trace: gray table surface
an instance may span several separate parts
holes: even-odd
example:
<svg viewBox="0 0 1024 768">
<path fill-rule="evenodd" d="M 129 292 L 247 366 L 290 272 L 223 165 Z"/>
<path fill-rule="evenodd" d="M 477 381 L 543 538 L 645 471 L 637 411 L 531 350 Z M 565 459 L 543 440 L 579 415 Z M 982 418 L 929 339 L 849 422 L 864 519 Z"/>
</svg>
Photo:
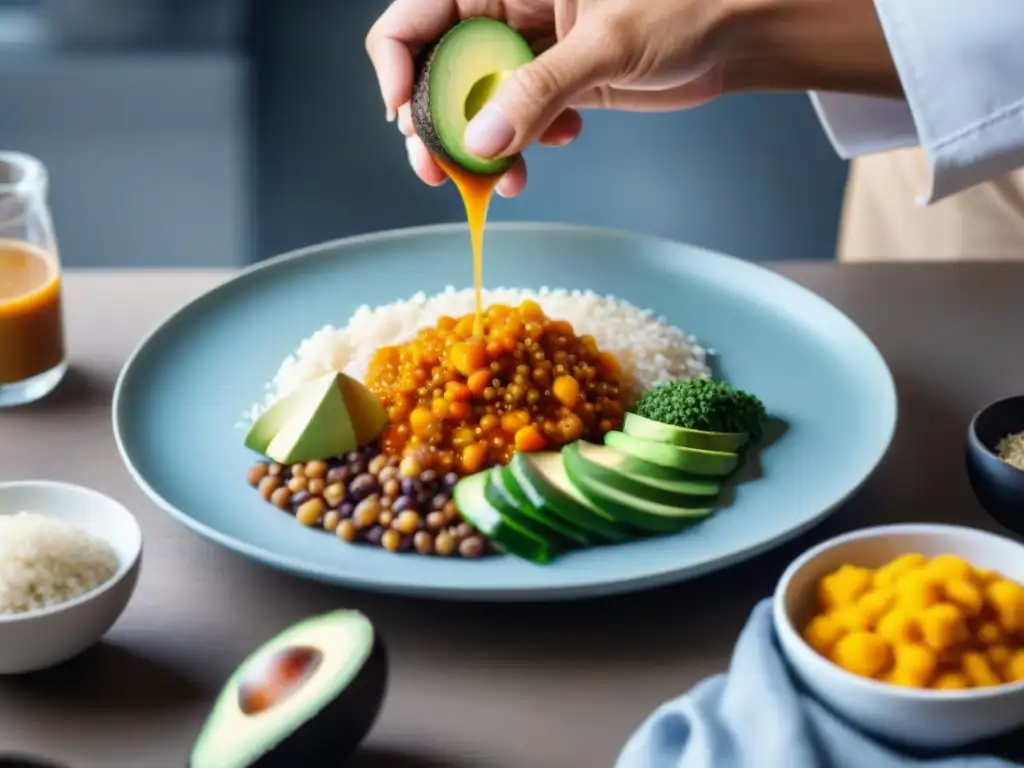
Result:
<svg viewBox="0 0 1024 768">
<path fill-rule="evenodd" d="M 109 406 L 117 372 L 142 335 L 176 306 L 228 276 L 226 272 L 72 272 L 67 279 L 68 322 L 73 373 L 49 399 L 25 408 L 0 412 L 0 479 L 49 478 L 87 484 L 121 499 L 139 516 L 147 547 L 140 583 L 130 606 L 102 644 L 60 668 L 33 676 L 0 680 L 0 751 L 26 751 L 73 768 L 174 768 L 183 764 L 210 700 L 238 662 L 269 635 L 306 615 L 345 605 L 364 610 L 378 623 L 392 651 L 392 683 L 382 715 L 354 766 L 397 768 L 594 768 L 611 765 L 624 740 L 654 707 L 706 676 L 724 670 L 735 638 L 753 604 L 770 593 L 784 566 L 806 546 L 850 527 L 893 521 L 949 521 L 996 529 L 972 497 L 962 467 L 962 438 L 971 413 L 990 399 L 1023 391 L 1024 265 L 859 266 L 797 263 L 776 265 L 778 270 L 826 297 L 855 319 L 881 348 L 897 380 L 901 411 L 897 435 L 885 462 L 857 498 L 810 534 L 729 571 L 648 593 L 572 604 L 510 605 L 449 604 L 370 595 L 308 583 L 249 562 L 190 533 L 156 508 L 132 482 L 114 449 Z"/>
</svg>

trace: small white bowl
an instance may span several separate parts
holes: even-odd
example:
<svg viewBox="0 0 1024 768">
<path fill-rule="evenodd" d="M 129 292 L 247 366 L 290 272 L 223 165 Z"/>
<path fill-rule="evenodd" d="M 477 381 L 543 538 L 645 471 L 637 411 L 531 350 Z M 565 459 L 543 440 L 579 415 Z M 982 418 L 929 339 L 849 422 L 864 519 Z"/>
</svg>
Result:
<svg viewBox="0 0 1024 768">
<path fill-rule="evenodd" d="M 20 511 L 32 512 L 70 523 L 108 542 L 116 553 L 118 565 L 115 575 L 99 587 L 73 600 L 41 610 L 17 614 L 0 614 L 0 675 L 22 674 L 54 666 L 76 656 L 100 640 L 125 610 L 137 583 L 142 553 L 142 534 L 137 521 L 123 505 L 96 491 L 79 486 L 51 481 L 0 482 L 0 515 L 14 514 Z"/>
<path fill-rule="evenodd" d="M 805 552 L 786 569 L 777 586 L 773 601 L 773 618 L 781 648 L 795 675 L 823 702 L 849 721 L 893 743 L 923 750 L 949 750 L 1009 732 L 1024 725 L 1024 682 L 959 691 L 922 690 L 896 686 L 854 675 L 821 656 L 806 643 L 800 633 L 815 611 L 818 580 L 845 563 L 875 568 L 902 554 L 917 552 L 929 557 L 946 553 L 957 555 L 978 568 L 995 570 L 1018 583 L 1024 583 L 1024 546 L 1014 540 L 972 528 L 935 524 L 899 524 L 862 529 L 824 542 Z"/>
</svg>

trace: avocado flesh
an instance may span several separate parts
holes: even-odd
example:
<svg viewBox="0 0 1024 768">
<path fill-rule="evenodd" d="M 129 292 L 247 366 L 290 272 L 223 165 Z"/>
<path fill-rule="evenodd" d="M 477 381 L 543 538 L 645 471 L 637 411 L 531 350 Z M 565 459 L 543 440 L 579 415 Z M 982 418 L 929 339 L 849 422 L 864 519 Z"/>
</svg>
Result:
<svg viewBox="0 0 1024 768">
<path fill-rule="evenodd" d="M 503 174 L 516 160 L 516 156 L 491 159 L 482 158 L 468 152 L 463 143 L 463 136 L 470 120 L 507 74 L 535 58 L 525 38 L 503 22 L 481 16 L 461 21 L 451 28 L 421 56 L 418 62 L 411 104 L 411 116 L 416 133 L 432 153 L 472 173 L 483 175 Z"/>
<path fill-rule="evenodd" d="M 275 461 L 286 464 L 334 457 L 357 449 L 360 445 L 339 379 L 341 374 L 331 373 L 304 384 L 278 401 L 255 422 L 245 440 L 245 445 Z"/>
<path fill-rule="evenodd" d="M 658 502 L 643 498 L 575 471 L 578 466 L 578 454 L 570 450 L 563 450 L 562 455 L 568 477 L 582 495 L 620 522 L 650 533 L 675 533 L 687 527 L 697 520 L 709 516 L 713 510 L 709 507 L 692 507 Z"/>
<path fill-rule="evenodd" d="M 385 647 L 368 618 L 358 611 L 340 610 L 299 622 L 265 643 L 236 669 L 221 691 L 202 728 L 189 758 L 189 768 L 289 768 L 302 765 L 334 764 L 355 750 L 371 729 L 379 713 L 387 687 L 388 665 Z M 268 676 L 267 667 L 289 649 L 315 649 L 320 657 L 311 673 L 273 703 L 249 715 L 243 708 L 246 687 Z"/>
<path fill-rule="evenodd" d="M 737 453 L 711 451 L 688 448 L 637 438 L 618 431 L 605 434 L 605 444 L 636 458 L 662 466 L 698 475 L 714 477 L 724 477 L 736 468 L 738 461 Z"/>
<path fill-rule="evenodd" d="M 585 529 L 606 542 L 621 543 L 636 537 L 641 534 L 617 523 L 607 512 L 595 505 L 576 488 L 566 473 L 561 454 L 552 450 L 533 453 L 516 453 L 509 465 L 519 486 L 534 506 L 551 510 L 563 518 Z"/>
<path fill-rule="evenodd" d="M 697 430 L 685 428 L 652 420 L 634 413 L 626 413 L 622 432 L 633 437 L 672 444 L 683 447 L 722 452 L 736 452 L 749 442 L 750 437 L 748 433 L 729 433 Z"/>
<path fill-rule="evenodd" d="M 708 505 L 721 491 L 721 484 L 713 479 L 687 476 L 680 471 L 667 470 L 675 477 L 668 479 L 649 475 L 651 468 L 666 469 L 628 455 L 610 446 L 579 441 L 567 445 L 562 449 L 563 459 L 570 473 L 616 488 L 621 491 L 652 502 L 700 508 Z"/>
<path fill-rule="evenodd" d="M 507 486 L 509 479 L 502 466 L 496 466 L 491 469 L 485 491 L 485 495 L 489 502 L 504 516 L 518 522 L 524 527 L 531 529 L 551 542 L 554 547 L 561 550 L 569 549 L 575 546 L 589 546 L 590 540 L 586 533 L 571 525 L 528 504 L 522 504 L 511 492 Z"/>
<path fill-rule="evenodd" d="M 552 559 L 551 544 L 546 538 L 529 530 L 501 514 L 487 499 L 485 493 L 490 472 L 485 471 L 461 478 L 452 490 L 456 507 L 466 520 L 504 552 L 538 564 L 545 564 Z"/>
</svg>

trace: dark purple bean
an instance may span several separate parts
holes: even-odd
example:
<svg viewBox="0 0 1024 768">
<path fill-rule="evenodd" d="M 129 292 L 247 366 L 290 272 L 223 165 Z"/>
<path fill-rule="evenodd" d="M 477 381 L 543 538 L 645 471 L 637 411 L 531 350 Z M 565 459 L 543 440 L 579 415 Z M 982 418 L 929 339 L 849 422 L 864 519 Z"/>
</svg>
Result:
<svg viewBox="0 0 1024 768">
<path fill-rule="evenodd" d="M 348 496 L 358 503 L 360 501 L 373 494 L 380 493 L 381 487 L 377 479 L 371 475 L 364 473 L 354 478 L 349 485 L 348 490 Z"/>
<path fill-rule="evenodd" d="M 364 536 L 364 540 L 371 545 L 379 546 L 385 529 L 381 526 L 377 525 L 367 531 Z"/>
<path fill-rule="evenodd" d="M 350 465 L 355 463 L 361 459 L 361 453 L 358 451 L 354 451 L 346 454 L 344 458 L 345 462 Z"/>
<path fill-rule="evenodd" d="M 413 547 L 414 539 L 414 535 L 410 534 L 406 534 L 401 537 L 399 546 L 398 551 L 407 551 Z"/>
<path fill-rule="evenodd" d="M 339 483 L 346 483 L 351 476 L 350 470 L 347 466 L 341 465 L 343 466 L 336 466 L 329 469 L 326 478 L 328 484 Z"/>
<path fill-rule="evenodd" d="M 416 507 L 422 510 L 429 508 L 433 498 L 433 494 L 428 490 L 420 490 L 416 496 Z"/>
<path fill-rule="evenodd" d="M 442 510 L 445 504 L 450 500 L 450 495 L 444 492 L 439 492 L 433 496 L 430 504 L 431 508 L 438 511 Z"/>
<path fill-rule="evenodd" d="M 458 481 L 459 477 L 457 473 L 453 472 L 448 472 L 443 478 L 445 486 L 450 490 L 454 488 Z"/>
<path fill-rule="evenodd" d="M 403 494 L 413 496 L 417 493 L 418 489 L 416 481 L 414 478 L 403 478 L 401 482 L 401 489 Z"/>
<path fill-rule="evenodd" d="M 339 506 L 338 511 L 339 516 L 343 519 L 351 518 L 354 512 L 355 504 L 350 501 L 345 501 Z"/>
<path fill-rule="evenodd" d="M 400 495 L 393 503 L 391 509 L 392 513 L 396 516 L 402 512 L 415 509 L 416 505 L 415 500 L 411 497 L 407 495 Z"/>
<path fill-rule="evenodd" d="M 367 463 L 361 460 L 357 460 L 349 464 L 348 467 L 350 474 L 352 478 L 367 472 Z"/>
<path fill-rule="evenodd" d="M 291 495 L 291 503 L 296 508 L 310 499 L 311 495 L 308 491 L 300 491 Z"/>
<path fill-rule="evenodd" d="M 362 449 L 362 454 L 364 458 L 368 460 L 374 458 L 380 452 L 379 445 L 375 442 L 369 444 Z"/>
<path fill-rule="evenodd" d="M 438 478 L 436 471 L 432 469 L 427 469 L 420 474 L 419 481 L 425 486 L 434 483 Z"/>
</svg>

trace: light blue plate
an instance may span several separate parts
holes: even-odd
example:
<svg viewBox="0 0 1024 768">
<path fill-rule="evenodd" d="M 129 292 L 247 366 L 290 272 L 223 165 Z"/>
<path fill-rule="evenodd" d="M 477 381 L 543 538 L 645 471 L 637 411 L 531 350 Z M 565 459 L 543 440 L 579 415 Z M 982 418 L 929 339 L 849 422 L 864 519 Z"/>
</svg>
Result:
<svg viewBox="0 0 1024 768">
<path fill-rule="evenodd" d="M 471 284 L 472 271 L 466 227 L 452 225 L 395 231 L 352 238 L 291 253 L 252 267 L 180 309 L 144 340 L 123 369 L 114 394 L 114 429 L 120 452 L 134 478 L 158 505 L 200 534 L 267 565 L 319 580 L 390 593 L 465 599 L 561 599 L 629 591 L 686 579 L 744 560 L 809 528 L 852 494 L 875 469 L 892 439 L 897 410 L 894 382 L 883 358 L 863 332 L 829 303 L 796 284 L 754 264 L 669 241 L 613 231 L 549 224 L 496 224 L 488 227 L 485 272 L 487 286 L 580 288 L 613 294 L 662 315 L 719 353 L 726 379 L 761 396 L 771 414 L 787 423 L 785 435 L 761 454 L 763 477 L 738 486 L 734 503 L 688 532 L 668 537 L 571 553 L 544 567 L 506 556 L 470 561 L 395 554 L 367 547 L 345 545 L 322 531 L 308 529 L 264 502 L 244 480 L 255 455 L 243 447 L 239 419 L 300 340 L 326 324 L 343 325 L 355 308 Z"/>
</svg>

